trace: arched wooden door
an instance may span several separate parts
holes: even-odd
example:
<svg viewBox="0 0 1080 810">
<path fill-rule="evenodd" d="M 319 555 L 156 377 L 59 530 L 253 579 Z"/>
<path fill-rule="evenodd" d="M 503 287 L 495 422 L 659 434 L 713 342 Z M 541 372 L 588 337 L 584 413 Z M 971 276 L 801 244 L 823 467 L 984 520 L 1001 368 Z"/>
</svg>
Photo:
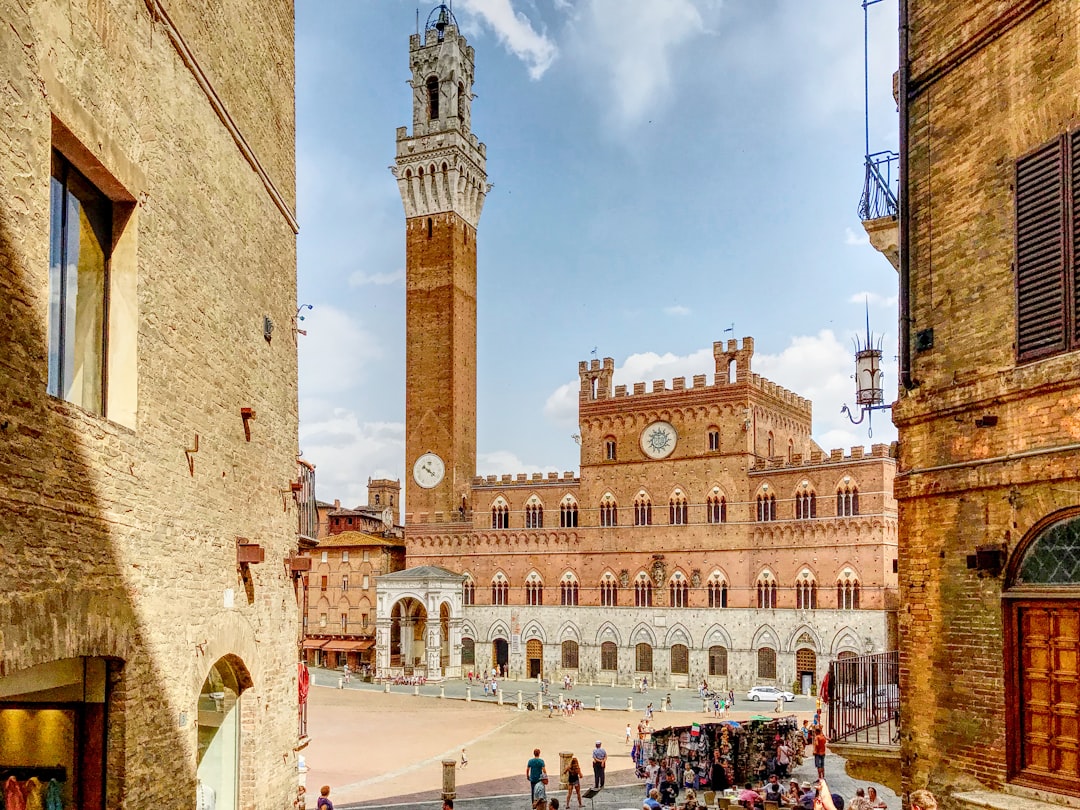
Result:
<svg viewBox="0 0 1080 810">
<path fill-rule="evenodd" d="M 531 678 L 543 677 L 543 643 L 538 639 L 531 639 L 527 642 L 526 649 L 526 653 L 528 676 Z"/>
</svg>

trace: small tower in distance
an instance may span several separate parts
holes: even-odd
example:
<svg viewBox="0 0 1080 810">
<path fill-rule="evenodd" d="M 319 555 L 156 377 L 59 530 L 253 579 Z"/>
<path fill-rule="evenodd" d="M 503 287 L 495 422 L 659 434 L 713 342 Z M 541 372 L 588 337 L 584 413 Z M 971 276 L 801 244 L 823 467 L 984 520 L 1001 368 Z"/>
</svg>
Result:
<svg viewBox="0 0 1080 810">
<path fill-rule="evenodd" d="M 470 132 L 474 51 L 462 36 L 450 8 L 442 3 L 430 13 L 423 32 L 410 36 L 409 57 L 413 103 L 412 134 L 404 127 L 398 128 L 395 174 L 403 203 L 406 228 L 406 524 L 452 519 L 467 500 L 476 467 L 476 229 L 487 191 L 485 146 Z"/>
</svg>

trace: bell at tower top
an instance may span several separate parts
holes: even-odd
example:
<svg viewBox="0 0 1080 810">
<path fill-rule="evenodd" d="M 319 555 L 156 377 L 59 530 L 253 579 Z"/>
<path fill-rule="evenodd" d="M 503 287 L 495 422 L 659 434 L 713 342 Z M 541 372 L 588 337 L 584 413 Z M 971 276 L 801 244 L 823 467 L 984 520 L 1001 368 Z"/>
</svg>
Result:
<svg viewBox="0 0 1080 810">
<path fill-rule="evenodd" d="M 475 52 L 461 33 L 450 6 L 441 3 L 430 12 L 423 30 L 410 38 L 410 67 L 412 72 L 414 136 L 426 131 L 453 130 L 468 133 L 471 127 L 471 110 L 473 75 Z"/>
</svg>

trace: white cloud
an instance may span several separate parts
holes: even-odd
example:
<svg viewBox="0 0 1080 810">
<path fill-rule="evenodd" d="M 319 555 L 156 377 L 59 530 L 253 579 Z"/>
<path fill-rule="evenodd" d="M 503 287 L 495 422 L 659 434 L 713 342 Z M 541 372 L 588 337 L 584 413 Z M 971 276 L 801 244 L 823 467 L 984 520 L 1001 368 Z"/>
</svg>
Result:
<svg viewBox="0 0 1080 810">
<path fill-rule="evenodd" d="M 498 450 L 477 454 L 477 474 L 481 476 L 524 473 L 529 474 L 537 473 L 560 472 L 557 468 L 550 466 L 539 466 L 522 461 L 515 453 L 507 450 Z"/>
<path fill-rule="evenodd" d="M 851 246 L 868 245 L 869 243 L 869 237 L 866 233 L 858 234 L 850 227 L 845 227 L 845 238 L 844 243 Z"/>
<path fill-rule="evenodd" d="M 691 314 L 691 309 L 681 305 L 673 305 L 664 308 L 664 313 L 670 316 L 683 317 Z"/>
<path fill-rule="evenodd" d="M 511 0 L 464 0 L 461 4 L 466 11 L 483 20 L 504 46 L 527 65 L 530 78 L 537 80 L 543 76 L 558 54 L 558 49 L 554 42 L 544 33 L 537 31 L 527 16 L 513 7 Z"/>
<path fill-rule="evenodd" d="M 888 308 L 893 308 L 897 306 L 898 302 L 898 295 L 884 296 L 878 293 L 868 291 L 864 291 L 852 295 L 849 299 L 849 303 L 860 304 L 868 303 L 870 306 Z"/>
<path fill-rule="evenodd" d="M 301 400 L 300 446 L 304 457 L 316 465 L 316 490 L 320 500 L 331 501 L 337 498 L 351 507 L 367 502 L 367 476 L 403 479 L 404 437 L 404 424 L 399 422 L 362 422 L 355 411 L 330 406 L 324 400 Z"/>
<path fill-rule="evenodd" d="M 339 393 L 355 387 L 364 378 L 366 365 L 382 356 L 383 348 L 374 335 L 365 330 L 349 314 L 330 305 L 321 304 L 306 313 L 303 325 L 308 335 L 298 337 L 300 387 L 302 392 Z"/>
<path fill-rule="evenodd" d="M 374 285 L 381 286 L 394 284 L 404 281 L 405 277 L 405 272 L 403 268 L 399 268 L 398 270 L 380 273 L 368 273 L 358 269 L 349 275 L 348 282 L 349 287 L 358 287 L 368 285 Z"/>
<path fill-rule="evenodd" d="M 861 446 L 869 443 L 865 423 L 855 427 L 840 411 L 842 404 L 854 404 L 854 348 L 846 346 L 831 330 L 822 330 L 815 335 L 794 337 L 779 354 L 755 353 L 752 363 L 754 372 L 812 401 L 814 417 L 813 433 L 823 448 Z M 632 387 L 634 382 L 644 381 L 650 391 L 652 380 L 685 377 L 689 380 L 696 374 L 706 374 L 708 383 L 712 382 L 715 369 L 712 348 L 708 347 L 687 355 L 644 353 L 629 356 L 623 365 L 615 369 L 614 382 Z M 545 417 L 562 428 L 576 426 L 579 383 L 575 382 L 560 385 L 547 399 L 544 410 Z M 886 345 L 883 360 L 886 399 L 890 400 L 895 392 L 896 368 L 893 349 Z M 873 415 L 874 442 L 894 440 L 897 435 L 886 412 Z"/>
</svg>

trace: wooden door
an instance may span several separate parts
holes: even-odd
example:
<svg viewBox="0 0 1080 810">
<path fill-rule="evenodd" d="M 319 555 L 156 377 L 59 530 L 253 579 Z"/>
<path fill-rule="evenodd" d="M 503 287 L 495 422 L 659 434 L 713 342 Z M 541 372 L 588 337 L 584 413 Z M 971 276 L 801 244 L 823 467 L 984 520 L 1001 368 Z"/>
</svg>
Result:
<svg viewBox="0 0 1080 810">
<path fill-rule="evenodd" d="M 1020 733 L 1018 780 L 1080 796 L 1080 600 L 1023 600 L 1013 604 L 1018 658 L 1016 671 Z"/>
</svg>

